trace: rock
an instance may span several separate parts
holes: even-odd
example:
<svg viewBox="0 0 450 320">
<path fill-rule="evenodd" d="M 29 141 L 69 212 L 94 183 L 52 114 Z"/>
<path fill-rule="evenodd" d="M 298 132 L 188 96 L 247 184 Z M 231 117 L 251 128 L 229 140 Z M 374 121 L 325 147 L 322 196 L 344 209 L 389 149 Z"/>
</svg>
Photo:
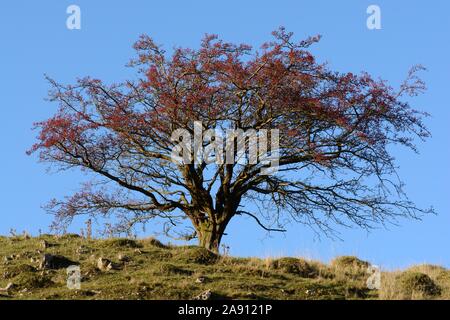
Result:
<svg viewBox="0 0 450 320">
<path fill-rule="evenodd" d="M 67 258 L 63 256 L 57 255 L 48 254 L 44 254 L 43 258 L 41 259 L 40 268 L 41 269 L 59 269 L 66 268 L 72 265 L 78 265 L 78 263 L 74 262 Z"/>
<path fill-rule="evenodd" d="M 10 261 L 18 259 L 21 256 L 19 255 L 11 254 L 13 255 L 5 256 L 4 259 L 5 263 L 6 261 Z"/>
<path fill-rule="evenodd" d="M 206 291 L 193 298 L 193 300 L 210 300 L 212 294 L 211 290 L 206 290 Z"/>
<path fill-rule="evenodd" d="M 118 256 L 118 260 L 121 262 L 128 262 L 130 261 L 130 257 L 127 256 L 122 254 L 119 254 Z"/>
<path fill-rule="evenodd" d="M 14 284 L 12 283 L 8 283 L 6 287 L 4 288 L 0 288 L 0 292 L 7 292 L 14 287 Z"/>
<path fill-rule="evenodd" d="M 205 282 L 205 277 L 198 277 L 195 281 L 196 283 L 200 283 L 201 284 Z"/>
<path fill-rule="evenodd" d="M 108 269 L 111 264 L 111 261 L 107 259 L 100 257 L 97 261 L 97 267 L 102 271 L 107 271 L 111 269 Z"/>
<path fill-rule="evenodd" d="M 313 290 L 309 290 L 309 289 L 305 291 L 305 294 L 310 295 L 314 295 L 315 293 L 315 291 Z"/>
<path fill-rule="evenodd" d="M 287 295 L 291 295 L 295 293 L 295 290 L 287 289 L 281 289 L 281 291 L 282 293 Z M 306 290 L 306 294 L 308 294 L 308 291 L 310 290 Z"/>
<path fill-rule="evenodd" d="M 118 268 L 118 266 L 111 261 L 105 258 L 100 257 L 97 261 L 97 266 L 99 270 L 104 271 L 117 270 Z"/>
</svg>

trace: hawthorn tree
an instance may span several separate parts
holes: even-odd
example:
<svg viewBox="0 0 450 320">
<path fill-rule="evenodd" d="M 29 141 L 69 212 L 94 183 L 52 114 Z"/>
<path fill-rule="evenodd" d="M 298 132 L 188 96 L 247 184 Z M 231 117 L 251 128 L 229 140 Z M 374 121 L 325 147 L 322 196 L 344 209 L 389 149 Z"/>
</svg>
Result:
<svg viewBox="0 0 450 320">
<path fill-rule="evenodd" d="M 414 67 L 398 90 L 394 90 L 384 81 L 373 79 L 370 75 L 334 72 L 325 65 L 318 63 L 308 49 L 320 36 L 294 43 L 292 35 L 281 28 L 273 33 L 274 38 L 256 51 L 247 45 L 227 43 L 212 35 L 206 35 L 198 49 L 175 48 L 170 55 L 146 35 L 134 44 L 138 56 L 129 63 L 137 72 L 136 79 L 108 85 L 97 79 L 83 78 L 73 85 L 63 85 L 51 79 L 50 100 L 58 102 L 60 108 L 53 117 L 35 125 L 39 132 L 38 141 L 29 152 L 38 152 L 41 160 L 58 165 L 60 169 L 81 168 L 97 177 L 75 194 L 61 201 L 53 200 L 47 208 L 55 215 L 55 227 L 66 227 L 75 216 L 84 214 L 112 218 L 117 222 L 112 229 L 117 232 L 128 232 L 137 224 L 159 218 L 167 219 L 167 226 L 177 226 L 185 220 L 190 221 L 201 246 L 216 252 L 231 218 L 240 215 L 250 216 L 261 227 L 268 231 L 283 231 L 286 223 L 297 222 L 309 225 L 319 232 L 331 233 L 337 225 L 354 225 L 367 228 L 401 217 L 416 217 L 433 210 L 417 208 L 402 191 L 403 184 L 397 175 L 395 161 L 390 152 L 396 146 L 403 146 L 416 151 L 414 141 L 427 138 L 429 133 L 422 121 L 426 114 L 415 110 L 402 98 L 406 95 L 414 96 L 426 88 L 416 74 L 422 67 Z M 175 163 L 170 155 L 177 142 L 170 138 L 176 129 L 194 130 L 193 121 L 201 121 L 204 129 L 279 129 L 279 171 L 273 175 L 263 175 L 259 173 L 267 163 Z"/>
</svg>

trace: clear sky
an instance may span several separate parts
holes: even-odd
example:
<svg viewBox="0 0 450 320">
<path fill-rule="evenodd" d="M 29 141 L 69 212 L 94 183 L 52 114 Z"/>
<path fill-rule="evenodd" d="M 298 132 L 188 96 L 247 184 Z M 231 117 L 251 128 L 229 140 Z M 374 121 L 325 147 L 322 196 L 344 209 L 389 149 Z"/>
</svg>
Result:
<svg viewBox="0 0 450 320">
<path fill-rule="evenodd" d="M 413 201 L 420 207 L 434 206 L 439 215 L 424 217 L 423 221 L 400 221 L 400 225 L 368 232 L 340 228 L 342 241 L 316 237 L 307 227 L 291 225 L 287 235 L 268 235 L 256 227 L 252 221 L 240 218 L 231 223 L 223 242 L 230 246 L 232 255 L 255 256 L 297 255 L 324 260 L 343 254 L 357 255 L 386 268 L 404 267 L 414 263 L 432 263 L 450 266 L 450 197 L 449 192 L 450 170 L 450 110 L 448 105 L 450 88 L 450 1 L 414 1 L 349 0 L 345 1 L 238 1 L 99 1 L 76 0 L 40 1 L 2 0 L 0 4 L 0 102 L 1 112 L 0 140 L 1 148 L 0 167 L 2 171 L 0 189 L 0 234 L 7 234 L 11 228 L 36 234 L 40 228 L 45 232 L 52 219 L 41 208 L 50 198 L 71 194 L 85 178 L 80 173 L 47 174 L 45 165 L 38 164 L 35 157 L 27 157 L 24 152 L 33 144 L 35 133 L 30 130 L 33 122 L 47 118 L 55 111 L 56 106 L 44 100 L 48 87 L 43 77 L 45 73 L 61 82 L 71 82 L 77 77 L 88 75 L 108 81 L 123 81 L 131 71 L 123 67 L 133 55 L 132 44 L 141 33 L 147 33 L 168 48 L 175 46 L 197 46 L 204 33 L 216 33 L 227 41 L 248 43 L 257 46 L 268 39 L 271 31 L 282 25 L 294 32 L 299 40 L 310 35 L 323 34 L 322 41 L 313 48 L 319 60 L 328 62 L 333 69 L 353 72 L 366 71 L 389 81 L 394 87 L 399 85 L 412 65 L 421 63 L 429 69 L 423 76 L 429 88 L 426 94 L 415 99 L 413 105 L 432 114 L 427 123 L 434 136 L 426 144 L 419 143 L 419 155 L 399 149 L 393 151 L 401 168 L 400 175 L 407 184 L 406 190 Z M 81 30 L 67 30 L 66 25 L 66 9 L 71 3 L 81 7 Z M 369 30 L 366 25 L 367 7 L 373 3 L 381 8 L 382 30 Z M 80 225 L 73 225 L 73 231 L 79 230 Z"/>
</svg>

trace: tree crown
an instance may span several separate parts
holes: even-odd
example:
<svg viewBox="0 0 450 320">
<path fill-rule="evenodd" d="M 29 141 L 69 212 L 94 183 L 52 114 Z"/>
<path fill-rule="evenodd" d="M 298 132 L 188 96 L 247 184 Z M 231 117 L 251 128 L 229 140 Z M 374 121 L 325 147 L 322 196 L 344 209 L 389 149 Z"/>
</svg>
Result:
<svg viewBox="0 0 450 320">
<path fill-rule="evenodd" d="M 397 91 L 381 80 L 375 80 L 368 74 L 339 73 L 318 62 L 307 49 L 321 38 L 313 37 L 295 43 L 292 34 L 281 28 L 273 33 L 274 40 L 263 44 L 257 52 L 247 45 L 227 43 L 212 35 L 206 35 L 198 49 L 178 48 L 170 55 L 145 34 L 134 45 L 138 56 L 128 64 L 137 70 L 138 78 L 109 86 L 98 79 L 82 78 L 74 85 L 63 85 L 51 79 L 50 99 L 60 105 L 54 117 L 35 125 L 39 130 L 38 141 L 29 152 L 39 152 L 41 160 L 57 164 L 63 169 L 78 167 L 93 173 L 100 179 L 84 185 L 84 189 L 63 201 L 53 200 L 48 208 L 56 215 L 56 225 L 65 227 L 77 214 L 117 215 L 120 219 L 114 231 L 126 232 L 137 223 L 160 217 L 168 220 L 167 226 L 174 226 L 184 219 L 189 219 L 196 230 L 194 236 L 204 237 L 205 230 L 217 228 L 220 238 L 213 240 L 217 246 L 229 220 L 236 215 L 249 215 L 264 229 L 281 231 L 285 223 L 292 220 L 313 226 L 326 233 L 332 232 L 335 225 L 352 223 L 365 228 L 401 216 L 416 217 L 421 213 L 433 211 L 419 209 L 404 195 L 389 146 L 400 145 L 416 151 L 414 140 L 430 137 L 422 119 L 426 114 L 415 110 L 402 98 L 406 95 L 414 96 L 425 89 L 424 83 L 416 75 L 423 67 L 414 67 Z M 185 164 L 173 163 L 171 153 L 177 142 L 172 139 L 172 133 L 179 128 L 194 133 L 194 121 L 200 121 L 204 129 L 279 130 L 279 169 L 276 175 L 260 175 L 260 171 L 267 163 L 249 163 L 221 164 L 204 162 Z"/>
</svg>

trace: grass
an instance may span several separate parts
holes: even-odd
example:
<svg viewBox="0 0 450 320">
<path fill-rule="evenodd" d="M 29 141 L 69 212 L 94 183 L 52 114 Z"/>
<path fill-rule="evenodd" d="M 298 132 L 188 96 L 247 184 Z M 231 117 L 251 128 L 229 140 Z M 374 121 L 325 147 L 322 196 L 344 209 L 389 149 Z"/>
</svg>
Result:
<svg viewBox="0 0 450 320">
<path fill-rule="evenodd" d="M 355 257 L 338 257 L 328 265 L 315 261 L 289 257 L 275 259 L 241 258 L 218 256 L 204 249 L 194 246 L 167 246 L 153 238 L 137 240 L 125 239 L 90 240 L 74 235 L 60 236 L 45 235 L 38 237 L 0 237 L 0 289 L 12 284 L 8 291 L 0 291 L 0 299 L 191 299 L 210 289 L 212 299 L 450 299 L 450 271 L 442 267 L 428 265 L 416 266 L 404 271 L 386 272 L 382 273 L 382 286 L 380 290 L 369 290 L 366 284 L 368 263 Z M 42 260 L 45 254 L 64 257 L 80 266 L 82 280 L 81 289 L 71 290 L 66 287 L 67 276 L 65 268 L 55 269 L 42 268 Z M 98 258 L 108 259 L 114 266 L 111 270 L 98 270 Z"/>
</svg>

